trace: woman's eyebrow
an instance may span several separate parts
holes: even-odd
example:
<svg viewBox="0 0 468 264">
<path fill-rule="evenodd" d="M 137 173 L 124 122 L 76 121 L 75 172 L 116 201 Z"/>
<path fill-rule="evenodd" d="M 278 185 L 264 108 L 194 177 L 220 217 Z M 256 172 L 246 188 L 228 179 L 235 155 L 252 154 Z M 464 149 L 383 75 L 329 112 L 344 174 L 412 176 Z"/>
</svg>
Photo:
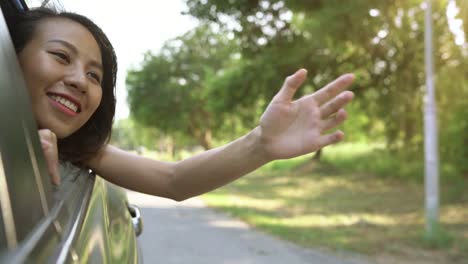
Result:
<svg viewBox="0 0 468 264">
<path fill-rule="evenodd" d="M 71 50 L 72 50 L 73 53 L 78 53 L 78 51 L 76 47 L 70 43 L 66 41 L 58 39 L 53 39 L 46 42 L 59 43 L 65 46 Z"/>
<path fill-rule="evenodd" d="M 46 42 L 48 42 L 59 43 L 65 46 L 70 49 L 73 53 L 78 54 L 78 49 L 72 44 L 64 40 L 58 39 L 53 39 Z M 91 60 L 91 65 L 98 68 L 99 68 L 102 72 L 103 68 L 102 64 L 95 60 Z"/>
</svg>

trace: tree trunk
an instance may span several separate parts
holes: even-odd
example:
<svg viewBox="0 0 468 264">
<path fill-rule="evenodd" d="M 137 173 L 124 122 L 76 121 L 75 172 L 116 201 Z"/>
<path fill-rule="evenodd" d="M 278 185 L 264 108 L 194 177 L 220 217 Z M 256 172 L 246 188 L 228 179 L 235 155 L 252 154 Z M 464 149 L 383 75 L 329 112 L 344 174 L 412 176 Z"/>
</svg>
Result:
<svg viewBox="0 0 468 264">
<path fill-rule="evenodd" d="M 212 147 L 212 137 L 211 130 L 206 130 L 201 133 L 201 137 L 199 138 L 199 142 L 204 149 L 207 150 L 211 149 Z"/>
<path fill-rule="evenodd" d="M 321 156 L 322 152 L 322 149 L 320 149 L 316 151 L 315 154 L 312 159 L 318 161 L 320 161 Z"/>
</svg>

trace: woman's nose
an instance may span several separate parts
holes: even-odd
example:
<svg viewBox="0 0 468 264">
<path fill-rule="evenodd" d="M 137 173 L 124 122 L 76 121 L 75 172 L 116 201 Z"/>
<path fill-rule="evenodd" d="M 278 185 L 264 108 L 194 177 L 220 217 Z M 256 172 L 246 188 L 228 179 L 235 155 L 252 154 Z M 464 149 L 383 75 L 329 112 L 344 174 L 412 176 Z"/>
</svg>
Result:
<svg viewBox="0 0 468 264">
<path fill-rule="evenodd" d="M 81 93 L 86 93 L 87 89 L 87 84 L 86 72 L 82 70 L 76 69 L 74 69 L 69 71 L 67 75 L 65 76 L 64 81 L 66 85 L 72 87 L 76 89 Z"/>
</svg>

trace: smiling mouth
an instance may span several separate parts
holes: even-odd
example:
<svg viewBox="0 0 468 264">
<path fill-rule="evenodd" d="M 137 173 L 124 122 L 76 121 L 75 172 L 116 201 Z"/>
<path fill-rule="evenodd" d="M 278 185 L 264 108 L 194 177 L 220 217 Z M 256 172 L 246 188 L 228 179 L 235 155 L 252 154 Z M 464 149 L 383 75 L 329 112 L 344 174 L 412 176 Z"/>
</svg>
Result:
<svg viewBox="0 0 468 264">
<path fill-rule="evenodd" d="M 47 96 L 54 101 L 64 107 L 76 114 L 81 112 L 81 108 L 80 105 L 65 97 L 61 95 L 53 93 L 47 93 Z"/>
</svg>

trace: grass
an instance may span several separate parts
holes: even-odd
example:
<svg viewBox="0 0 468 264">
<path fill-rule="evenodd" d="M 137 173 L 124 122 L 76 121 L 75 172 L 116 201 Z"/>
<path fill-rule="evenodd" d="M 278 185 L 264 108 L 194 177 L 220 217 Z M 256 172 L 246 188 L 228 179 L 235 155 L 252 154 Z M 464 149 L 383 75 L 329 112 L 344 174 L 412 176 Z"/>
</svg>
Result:
<svg viewBox="0 0 468 264">
<path fill-rule="evenodd" d="M 410 264 L 414 260 L 424 260 L 424 263 L 462 263 L 468 259 L 468 196 L 466 179 L 442 181 L 441 188 L 440 224 L 434 237 L 428 238 L 424 232 L 424 187 L 421 181 L 408 181 L 398 174 L 406 169 L 383 156 L 381 146 L 347 145 L 324 149 L 324 162 L 318 163 L 311 161 L 311 155 L 291 160 L 273 162 L 248 176 L 220 189 L 202 196 L 208 205 L 228 213 L 245 221 L 263 231 L 306 247 L 317 248 L 342 252 L 359 252 L 370 256 L 375 259 L 392 257 L 392 262 L 396 256 L 401 263 L 406 258 Z M 412 171 L 417 166 L 410 164 L 405 173 Z M 388 177 L 379 177 L 380 173 Z"/>
</svg>

